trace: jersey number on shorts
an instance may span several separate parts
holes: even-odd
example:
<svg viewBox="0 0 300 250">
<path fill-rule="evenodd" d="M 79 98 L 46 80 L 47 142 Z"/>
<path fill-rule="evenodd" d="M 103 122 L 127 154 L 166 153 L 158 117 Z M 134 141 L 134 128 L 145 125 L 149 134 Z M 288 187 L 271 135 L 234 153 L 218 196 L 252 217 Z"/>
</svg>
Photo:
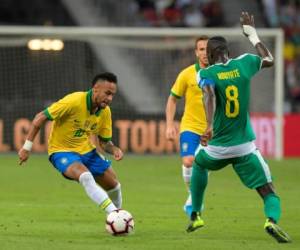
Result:
<svg viewBox="0 0 300 250">
<path fill-rule="evenodd" d="M 239 108 L 238 93 L 238 89 L 237 87 L 233 85 L 229 85 L 225 90 L 227 100 L 226 101 L 226 111 L 225 113 L 228 118 L 235 118 L 239 113 Z"/>
</svg>

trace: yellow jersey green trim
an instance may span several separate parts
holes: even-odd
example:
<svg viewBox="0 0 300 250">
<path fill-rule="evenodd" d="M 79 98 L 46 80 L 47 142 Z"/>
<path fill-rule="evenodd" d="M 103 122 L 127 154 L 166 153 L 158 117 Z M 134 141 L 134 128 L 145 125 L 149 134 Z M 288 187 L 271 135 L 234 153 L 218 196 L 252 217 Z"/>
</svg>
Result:
<svg viewBox="0 0 300 250">
<path fill-rule="evenodd" d="M 199 72 L 201 68 L 199 64 L 200 63 L 195 63 L 195 69 L 197 73 Z"/>
<path fill-rule="evenodd" d="M 52 121 L 53 119 L 48 110 L 48 108 L 47 108 L 43 111 L 44 115 L 48 118 L 47 119 Z"/>
<path fill-rule="evenodd" d="M 173 92 L 171 90 L 170 95 L 171 95 L 178 99 L 182 98 L 181 97 L 177 95 Z"/>
<path fill-rule="evenodd" d="M 102 141 L 106 142 L 111 141 L 112 138 L 111 137 L 107 138 L 99 136 L 98 136 Z"/>
<path fill-rule="evenodd" d="M 95 113 L 96 116 L 98 117 L 100 114 L 102 109 L 98 108 L 96 112 Z"/>
<path fill-rule="evenodd" d="M 92 110 L 92 89 L 90 89 L 87 93 L 86 99 L 87 107 L 87 108 L 90 112 L 91 114 Z"/>
<path fill-rule="evenodd" d="M 90 114 L 94 114 L 92 112 L 92 89 L 90 89 L 87 93 L 87 94 L 86 98 L 87 108 L 90 112 Z M 95 113 L 96 116 L 99 116 L 101 112 L 101 110 L 102 109 L 98 108 Z"/>
</svg>

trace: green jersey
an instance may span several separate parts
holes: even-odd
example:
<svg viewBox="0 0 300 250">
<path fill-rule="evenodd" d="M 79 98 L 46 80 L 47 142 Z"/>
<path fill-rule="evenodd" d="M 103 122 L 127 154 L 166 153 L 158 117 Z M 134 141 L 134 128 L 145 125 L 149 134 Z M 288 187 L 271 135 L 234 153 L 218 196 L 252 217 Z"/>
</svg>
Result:
<svg viewBox="0 0 300 250">
<path fill-rule="evenodd" d="M 244 54 L 236 58 L 228 60 L 225 64 L 221 63 L 215 64 L 207 68 L 200 70 L 198 74 L 199 84 L 201 88 L 207 85 L 213 85 L 215 89 L 216 101 L 216 109 L 213 124 L 213 138 L 209 141 L 209 145 L 218 146 L 229 147 L 246 143 L 255 140 L 255 135 L 252 128 L 250 120 L 249 111 L 250 87 L 250 79 L 260 70 L 262 62 L 262 58 L 256 55 L 250 54 Z"/>
</svg>

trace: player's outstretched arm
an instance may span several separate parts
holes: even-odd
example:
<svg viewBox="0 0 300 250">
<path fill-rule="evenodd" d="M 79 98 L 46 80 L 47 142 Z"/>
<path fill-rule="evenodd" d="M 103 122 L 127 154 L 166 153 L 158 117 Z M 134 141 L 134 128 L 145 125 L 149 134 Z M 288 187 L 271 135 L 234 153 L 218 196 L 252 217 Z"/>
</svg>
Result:
<svg viewBox="0 0 300 250">
<path fill-rule="evenodd" d="M 273 66 L 274 62 L 274 59 L 272 55 L 265 45 L 261 42 L 257 34 L 254 23 L 254 17 L 252 14 L 251 16 L 246 12 L 242 12 L 240 18 L 240 22 L 242 27 L 243 33 L 246 36 L 256 49 L 259 56 L 263 58 L 262 64 L 262 68 L 265 67 L 269 67 Z"/>
<path fill-rule="evenodd" d="M 212 138 L 213 134 L 213 122 L 216 105 L 215 94 L 214 87 L 210 85 L 207 85 L 202 88 L 203 93 L 203 97 L 205 109 L 206 114 L 207 126 L 205 133 L 201 136 L 201 145 L 206 146 L 207 146 L 209 140 Z"/>
<path fill-rule="evenodd" d="M 176 125 L 174 123 L 174 119 L 176 111 L 177 100 L 174 96 L 170 95 L 167 102 L 166 107 L 165 116 L 166 114 L 166 139 L 169 140 L 175 140 L 178 133 Z"/>
<path fill-rule="evenodd" d="M 101 148 L 106 152 L 113 155 L 114 159 L 118 161 L 122 159 L 124 154 L 123 154 L 122 150 L 118 147 L 114 145 L 112 141 L 106 141 L 100 140 L 102 139 L 98 137 L 99 139 L 99 143 Z"/>
<path fill-rule="evenodd" d="M 26 140 L 23 146 L 19 151 L 18 153 L 19 159 L 19 164 L 22 165 L 29 157 L 30 152 L 32 148 L 33 142 L 42 125 L 44 124 L 47 119 L 46 115 L 42 112 L 41 112 L 36 115 L 31 124 L 30 127 Z"/>
</svg>

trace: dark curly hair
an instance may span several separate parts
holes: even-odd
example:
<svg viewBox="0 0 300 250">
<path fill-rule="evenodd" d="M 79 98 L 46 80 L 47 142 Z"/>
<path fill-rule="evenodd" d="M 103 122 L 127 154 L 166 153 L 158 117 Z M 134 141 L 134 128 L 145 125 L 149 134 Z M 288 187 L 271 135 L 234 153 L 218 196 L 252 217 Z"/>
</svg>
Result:
<svg viewBox="0 0 300 250">
<path fill-rule="evenodd" d="M 98 74 L 93 78 L 92 82 L 92 86 L 93 86 L 98 82 L 96 81 L 101 80 L 111 82 L 115 84 L 117 84 L 117 76 L 114 74 L 110 72 L 105 72 L 103 73 Z"/>
</svg>

